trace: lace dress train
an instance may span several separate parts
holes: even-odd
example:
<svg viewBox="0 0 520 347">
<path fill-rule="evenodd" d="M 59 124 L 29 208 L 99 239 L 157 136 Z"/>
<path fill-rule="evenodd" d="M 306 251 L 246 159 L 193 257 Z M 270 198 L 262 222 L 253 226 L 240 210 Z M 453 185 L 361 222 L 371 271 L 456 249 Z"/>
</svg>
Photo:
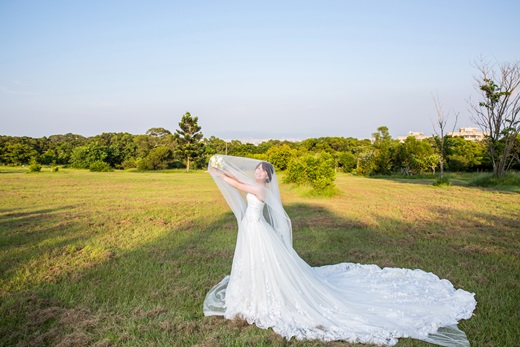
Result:
<svg viewBox="0 0 520 347">
<path fill-rule="evenodd" d="M 395 268 L 380 268 L 375 265 L 344 263 L 313 268 L 300 258 L 293 248 L 287 246 L 264 218 L 262 211 L 265 204 L 249 193 L 247 197 L 248 207 L 240 224 L 231 274 L 227 276 L 208 293 L 204 305 L 204 315 L 221 315 L 230 319 L 239 317 L 261 328 L 269 328 L 288 339 L 294 337 L 298 339 L 341 340 L 358 343 L 369 343 L 388 346 L 395 345 L 399 337 L 409 337 L 447 346 L 469 346 L 465 334 L 457 328 L 457 320 L 470 318 L 476 305 L 473 294 L 453 287 L 448 280 L 440 279 L 435 275 L 424 271 Z"/>
</svg>

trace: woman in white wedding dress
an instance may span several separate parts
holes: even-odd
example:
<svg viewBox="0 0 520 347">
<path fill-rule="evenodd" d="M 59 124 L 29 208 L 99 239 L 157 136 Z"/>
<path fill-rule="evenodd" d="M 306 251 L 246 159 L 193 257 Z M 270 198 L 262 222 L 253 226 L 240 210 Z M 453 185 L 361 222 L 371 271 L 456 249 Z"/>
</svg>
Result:
<svg viewBox="0 0 520 347">
<path fill-rule="evenodd" d="M 204 304 L 204 315 L 221 315 L 228 319 L 240 318 L 261 328 L 269 328 L 288 339 L 318 339 L 323 341 L 342 340 L 355 343 L 367 343 L 390 346 L 395 345 L 400 337 L 409 337 L 445 346 L 469 346 L 465 333 L 457 327 L 458 320 L 470 318 L 476 305 L 474 294 L 455 288 L 449 281 L 423 271 L 394 268 L 380 268 L 375 265 L 364 265 L 349 263 L 312 267 L 300 258 L 292 246 L 291 222 L 282 206 L 275 172 L 271 164 L 252 159 L 227 156 L 215 156 L 210 159 L 209 171 L 236 216 L 239 226 L 236 246 L 231 272 L 207 294 Z"/>
</svg>

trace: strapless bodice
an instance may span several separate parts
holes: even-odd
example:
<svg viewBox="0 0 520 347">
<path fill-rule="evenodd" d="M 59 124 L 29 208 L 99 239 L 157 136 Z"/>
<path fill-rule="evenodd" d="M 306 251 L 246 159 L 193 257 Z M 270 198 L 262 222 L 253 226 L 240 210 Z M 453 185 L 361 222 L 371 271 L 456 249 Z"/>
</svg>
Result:
<svg viewBox="0 0 520 347">
<path fill-rule="evenodd" d="M 265 203 L 261 201 L 254 195 L 250 193 L 246 195 L 247 203 L 248 203 L 247 208 L 245 215 L 245 217 L 249 220 L 259 220 L 263 218 L 263 210 Z"/>
</svg>

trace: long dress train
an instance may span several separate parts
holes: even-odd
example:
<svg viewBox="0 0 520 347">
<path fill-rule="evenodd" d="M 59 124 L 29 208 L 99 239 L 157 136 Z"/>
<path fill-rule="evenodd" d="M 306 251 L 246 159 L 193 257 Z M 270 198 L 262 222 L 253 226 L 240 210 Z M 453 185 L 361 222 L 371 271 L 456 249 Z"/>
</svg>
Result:
<svg viewBox="0 0 520 347">
<path fill-rule="evenodd" d="M 280 236 L 266 220 L 263 215 L 264 203 L 251 194 L 247 194 L 247 208 L 240 223 L 231 274 L 227 276 L 207 294 L 204 304 L 204 315 L 220 315 L 230 319 L 239 317 L 262 328 L 269 328 L 288 339 L 294 337 L 298 339 L 341 340 L 357 343 L 368 343 L 391 346 L 396 344 L 399 337 L 409 337 L 447 346 L 469 346 L 466 335 L 456 327 L 458 320 L 470 318 L 476 305 L 473 294 L 460 289 L 455 289 L 449 281 L 423 271 L 395 268 L 380 268 L 375 265 L 365 265 L 346 263 L 316 267 L 309 266 Z"/>
</svg>

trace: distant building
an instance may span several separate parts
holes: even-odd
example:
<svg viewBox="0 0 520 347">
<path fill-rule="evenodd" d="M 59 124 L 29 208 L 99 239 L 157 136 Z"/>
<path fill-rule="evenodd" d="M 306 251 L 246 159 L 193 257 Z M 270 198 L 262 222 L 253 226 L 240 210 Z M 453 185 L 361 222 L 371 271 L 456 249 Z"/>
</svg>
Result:
<svg viewBox="0 0 520 347">
<path fill-rule="evenodd" d="M 480 141 L 484 139 L 484 136 L 488 133 L 477 131 L 477 128 L 466 127 L 464 128 L 460 128 L 458 132 L 449 132 L 445 135 L 454 137 L 457 136 L 462 137 L 466 140 L 473 141 Z M 412 136 L 419 140 L 427 139 L 432 136 L 424 136 L 423 132 L 416 132 L 410 131 L 407 136 L 398 136 L 397 139 L 403 143 L 407 137 Z"/>
<path fill-rule="evenodd" d="M 406 136 L 398 136 L 397 138 L 400 142 L 404 142 L 406 139 L 406 138 L 411 136 L 416 138 L 417 140 L 421 140 L 431 137 L 429 136 L 424 136 L 423 132 L 416 132 L 410 131 L 408 135 Z"/>
<path fill-rule="evenodd" d="M 248 144 L 258 145 L 264 142 L 267 142 L 271 140 L 275 140 L 293 142 L 300 142 L 303 140 L 300 138 L 290 138 L 282 137 L 280 138 L 247 138 L 227 139 L 222 139 L 227 143 L 236 140 L 240 141 L 243 144 Z"/>
<path fill-rule="evenodd" d="M 480 141 L 484 139 L 484 136 L 488 133 L 477 131 L 477 128 L 473 128 L 467 127 L 465 128 L 460 128 L 458 132 L 448 132 L 447 135 L 455 137 L 456 136 L 462 137 L 466 140 L 473 141 Z"/>
</svg>

